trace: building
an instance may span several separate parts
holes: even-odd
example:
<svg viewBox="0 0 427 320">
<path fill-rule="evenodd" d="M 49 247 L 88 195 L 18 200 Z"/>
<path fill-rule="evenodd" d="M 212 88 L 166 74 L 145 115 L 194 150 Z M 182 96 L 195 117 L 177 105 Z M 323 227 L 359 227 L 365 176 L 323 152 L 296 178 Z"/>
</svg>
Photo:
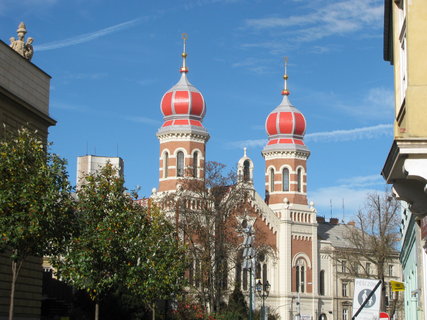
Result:
<svg viewBox="0 0 427 320">
<path fill-rule="evenodd" d="M 56 123 L 49 115 L 50 76 L 4 42 L 0 41 L 0 136 L 4 135 L 6 130 L 12 132 L 24 126 L 28 127 L 32 130 L 37 130 L 43 139 L 47 140 L 48 128 Z M 30 258 L 22 268 L 17 283 L 15 301 L 15 319 L 40 319 L 40 315 L 42 296 L 42 275 L 41 258 Z M 6 255 L 0 253 L 0 319 L 6 319 L 8 310 L 10 293 L 11 265 L 10 261 Z M 20 33 L 22 39 L 26 32 L 25 26 L 22 22 L 18 28 L 18 36 Z"/>
<path fill-rule="evenodd" d="M 122 177 L 124 176 L 124 162 L 122 158 L 118 157 L 112 157 L 89 155 L 84 156 L 77 157 L 77 169 L 76 178 L 77 190 L 84 182 L 84 177 L 89 174 L 94 174 L 108 163 L 109 163 L 117 170 L 117 174 Z"/>
<path fill-rule="evenodd" d="M 319 289 L 321 312 L 323 314 L 335 314 L 334 319 L 350 320 L 354 311 L 352 307 L 353 303 L 354 281 L 355 278 L 369 278 L 376 279 L 378 271 L 373 263 L 360 258 L 352 253 L 348 254 L 349 250 L 354 249 L 354 245 L 349 239 L 348 234 L 354 232 L 358 232 L 353 221 L 346 224 L 340 224 L 338 219 L 332 218 L 327 223 L 323 217 L 317 217 L 318 227 L 320 260 L 319 275 Z M 388 284 L 390 280 L 401 281 L 402 275 L 399 260 L 399 253 L 396 251 L 394 255 L 390 256 L 385 266 L 385 282 Z M 388 285 L 386 295 L 388 302 L 387 311 L 391 314 L 395 305 L 397 310 L 395 319 L 401 319 L 402 312 L 399 308 L 399 299 L 395 300 L 398 297 L 391 290 Z"/>
<path fill-rule="evenodd" d="M 427 303 L 427 275 L 425 269 L 427 258 L 426 250 L 427 232 L 427 196 L 425 192 L 425 188 L 427 181 L 427 126 L 425 106 L 427 95 L 427 63 L 423 55 L 424 50 L 427 49 L 427 39 L 423 31 L 427 28 L 427 5 L 424 1 L 392 0 L 385 0 L 384 31 L 384 59 L 394 65 L 395 108 L 394 131 L 394 140 L 382 171 L 383 178 L 393 186 L 393 190 L 398 198 L 408 203 L 406 214 L 410 213 L 411 218 L 404 218 L 406 231 L 403 244 L 402 261 L 406 271 L 412 252 L 420 257 L 415 261 L 422 272 L 418 274 L 418 279 L 410 285 L 415 295 L 410 295 L 405 291 L 405 306 L 411 307 L 412 303 L 410 299 L 417 298 L 418 310 L 424 310 Z M 427 319 L 424 311 L 423 319 Z M 419 237 L 419 241 L 413 241 Z M 417 288 L 413 287 L 416 283 Z"/>
<path fill-rule="evenodd" d="M 333 237 L 335 231 L 343 233 L 343 227 L 335 219 L 330 228 L 334 233 L 325 233 L 324 224 L 317 222 L 317 212 L 313 203 L 307 200 L 307 162 L 310 152 L 304 141 L 306 122 L 303 114 L 291 102 L 289 98 L 290 92 L 287 86 L 288 77 L 285 65 L 284 86 L 281 103 L 268 114 L 265 123 L 268 141 L 262 152 L 265 162 L 265 198 L 257 193 L 252 184 L 254 166 L 245 149 L 243 157 L 238 161 L 237 173 L 239 181 L 245 183 L 248 189 L 252 190 L 247 206 L 248 214 L 247 225 L 262 231 L 266 242 L 272 250 L 261 258 L 260 254 L 251 275 L 246 271 L 236 267 L 235 275 L 230 275 L 230 283 L 240 283 L 245 294 L 249 296 L 248 279 L 268 281 L 271 287 L 267 303 L 271 310 L 279 314 L 281 319 L 345 319 L 350 319 L 351 313 L 352 278 L 337 272 L 337 265 L 333 259 L 333 250 L 325 250 L 340 248 Z M 167 194 L 172 194 L 181 189 L 184 179 L 203 182 L 205 174 L 206 146 L 210 135 L 203 125 L 203 120 L 206 114 L 206 105 L 202 93 L 189 82 L 184 38 L 184 49 L 180 81 L 163 95 L 160 105 L 164 121 L 157 133 L 160 145 L 159 170 L 159 189 L 154 189 L 152 197 L 157 201 Z M 396 262 L 396 280 L 400 276 Z M 255 305 L 260 306 L 261 302 L 258 298 Z M 197 202 L 189 205 L 198 207 Z M 341 283 L 339 290 L 336 283 Z"/>
</svg>

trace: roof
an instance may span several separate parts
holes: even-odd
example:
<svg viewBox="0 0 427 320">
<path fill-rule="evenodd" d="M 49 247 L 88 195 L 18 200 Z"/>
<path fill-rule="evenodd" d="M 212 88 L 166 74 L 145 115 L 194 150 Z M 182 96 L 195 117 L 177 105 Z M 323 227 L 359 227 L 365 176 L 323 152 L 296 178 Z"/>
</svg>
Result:
<svg viewBox="0 0 427 320">
<path fill-rule="evenodd" d="M 349 240 L 347 240 L 347 236 L 349 232 L 349 228 L 355 228 L 354 226 L 347 224 L 335 224 L 326 222 L 318 223 L 318 236 L 321 240 L 330 241 L 333 247 L 349 248 L 353 246 Z"/>
</svg>

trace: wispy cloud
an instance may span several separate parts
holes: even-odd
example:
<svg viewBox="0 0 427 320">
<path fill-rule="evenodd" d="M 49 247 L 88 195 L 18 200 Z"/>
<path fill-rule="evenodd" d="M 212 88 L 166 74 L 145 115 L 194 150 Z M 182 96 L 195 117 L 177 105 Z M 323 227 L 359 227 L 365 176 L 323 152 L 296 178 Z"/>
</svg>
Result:
<svg viewBox="0 0 427 320">
<path fill-rule="evenodd" d="M 332 186 L 322 188 L 309 192 L 308 196 L 309 200 L 314 202 L 314 204 L 320 216 L 329 216 L 331 211 L 331 204 L 332 206 L 332 216 L 335 217 L 342 218 L 343 214 L 343 201 L 344 203 L 344 212 L 346 220 L 357 213 L 358 210 L 362 208 L 366 198 L 369 193 L 377 192 L 379 189 L 381 192 L 381 188 L 363 188 L 359 189 L 346 186 Z"/>
<path fill-rule="evenodd" d="M 378 124 L 378 125 L 359 128 L 350 129 L 346 130 L 336 130 L 324 132 L 310 133 L 305 135 L 305 141 L 322 142 L 340 142 L 360 140 L 369 139 L 374 139 L 383 136 L 392 136 L 392 124 Z"/>
<path fill-rule="evenodd" d="M 232 64 L 233 69 L 234 68 L 244 68 L 248 70 L 258 74 L 262 74 L 266 73 L 271 70 L 267 67 L 266 59 L 262 59 L 249 57 L 250 58 L 243 59 L 239 61 Z"/>
<path fill-rule="evenodd" d="M 363 208 L 366 198 L 369 193 L 382 192 L 386 189 L 385 182 L 379 173 L 374 175 L 349 177 L 338 180 L 336 186 L 323 187 L 313 191 L 309 191 L 309 199 L 314 202 L 319 214 L 326 216 L 330 214 L 332 203 L 332 215 L 335 217 L 342 217 L 343 211 L 343 205 L 346 219 L 350 220 L 352 215 L 356 214 L 359 209 Z"/>
<path fill-rule="evenodd" d="M 353 33 L 368 27 L 380 29 L 383 13 L 383 5 L 381 0 L 346 0 L 345 1 L 329 3 L 327 6 L 323 2 L 315 8 L 312 8 L 310 13 L 297 16 L 281 17 L 277 16 L 252 19 L 248 19 L 245 23 L 246 27 L 256 30 L 265 30 L 274 29 L 275 33 L 279 29 L 286 29 L 288 35 L 292 35 L 294 41 L 303 42 L 308 42 L 318 40 L 332 35 Z"/>
<path fill-rule="evenodd" d="M 123 116 L 122 119 L 129 121 L 151 125 L 158 125 L 162 123 L 160 121 L 145 117 L 137 116 Z"/>
<path fill-rule="evenodd" d="M 69 38 L 61 40 L 35 46 L 35 50 L 39 51 L 43 51 L 57 49 L 76 45 L 90 41 L 107 35 L 116 32 L 129 28 L 139 23 L 144 19 L 138 18 L 131 20 L 125 22 L 108 27 L 94 32 L 84 34 Z"/>
<path fill-rule="evenodd" d="M 364 187 L 379 185 L 383 186 L 384 184 L 384 180 L 380 174 L 374 174 L 376 175 L 360 176 L 355 176 L 355 177 L 339 179 L 338 182 L 342 187 L 361 187 L 366 188 Z"/>
<path fill-rule="evenodd" d="M 107 77 L 107 73 L 103 72 L 104 73 L 80 73 L 72 74 L 70 73 L 63 76 L 62 77 L 63 79 L 68 80 L 82 80 L 87 79 L 92 80 L 96 80 Z"/>
<path fill-rule="evenodd" d="M 304 139 L 305 141 L 320 142 L 341 142 L 361 140 L 374 139 L 385 136 L 391 136 L 393 126 L 390 124 L 377 124 L 379 125 L 358 128 L 343 130 L 335 130 L 322 132 L 310 133 L 306 134 Z M 267 139 L 254 139 L 250 140 L 243 140 L 231 142 L 228 143 L 228 147 L 233 148 L 237 147 L 240 148 L 246 147 L 251 148 L 255 148 L 265 146 L 267 142 Z"/>
</svg>

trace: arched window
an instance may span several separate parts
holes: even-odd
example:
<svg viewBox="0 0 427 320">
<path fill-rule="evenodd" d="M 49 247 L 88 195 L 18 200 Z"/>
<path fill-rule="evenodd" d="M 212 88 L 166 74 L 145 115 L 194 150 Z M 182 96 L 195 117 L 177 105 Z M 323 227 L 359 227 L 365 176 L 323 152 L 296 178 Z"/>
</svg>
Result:
<svg viewBox="0 0 427 320">
<path fill-rule="evenodd" d="M 196 150 L 193 155 L 193 177 L 198 177 L 198 153 Z"/>
<path fill-rule="evenodd" d="M 168 176 L 168 168 L 169 164 L 168 166 L 169 159 L 168 159 L 169 157 L 168 152 L 165 152 L 164 155 L 164 169 L 163 167 L 164 174 L 164 178 L 167 178 Z"/>
<path fill-rule="evenodd" d="M 305 281 L 306 275 L 305 277 L 306 268 L 306 264 L 304 260 L 303 259 L 299 259 L 297 262 L 296 269 L 296 291 L 304 293 L 306 284 Z"/>
<path fill-rule="evenodd" d="M 325 296 L 325 271 L 323 270 L 321 270 L 319 276 L 319 294 L 323 296 L 324 294 Z"/>
<path fill-rule="evenodd" d="M 184 153 L 181 151 L 180 150 L 177 154 L 177 177 L 183 177 L 184 175 Z"/>
<path fill-rule="evenodd" d="M 298 192 L 302 192 L 302 169 L 300 168 L 298 168 L 297 173 L 297 190 Z"/>
<path fill-rule="evenodd" d="M 282 172 L 282 191 L 286 191 L 285 192 L 289 191 L 289 170 L 288 168 L 284 168 Z"/>
<path fill-rule="evenodd" d="M 250 164 L 249 160 L 245 160 L 243 164 L 243 181 L 247 182 L 248 181 L 250 180 Z"/>
<path fill-rule="evenodd" d="M 270 170 L 270 192 L 274 192 L 274 170 L 272 167 Z"/>
</svg>

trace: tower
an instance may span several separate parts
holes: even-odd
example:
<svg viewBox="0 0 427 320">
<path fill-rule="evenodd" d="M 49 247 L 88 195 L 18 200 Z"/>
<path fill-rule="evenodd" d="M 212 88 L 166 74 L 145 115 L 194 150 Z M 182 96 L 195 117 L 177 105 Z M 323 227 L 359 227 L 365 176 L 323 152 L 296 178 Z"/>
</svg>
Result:
<svg viewBox="0 0 427 320">
<path fill-rule="evenodd" d="M 203 127 L 202 122 L 206 112 L 206 105 L 203 97 L 200 91 L 190 83 L 187 77 L 188 69 L 186 63 L 187 54 L 186 47 L 187 34 L 182 34 L 183 42 L 182 65 L 180 69 L 181 77 L 177 84 L 165 93 L 161 99 L 160 108 L 164 118 L 164 122 L 157 134 L 160 144 L 159 179 L 159 192 L 174 191 L 182 178 L 204 179 L 204 173 L 206 146 L 209 136 L 207 130 Z"/>
<path fill-rule="evenodd" d="M 284 87 L 282 91 L 283 98 L 281 102 L 268 116 L 265 123 L 265 127 L 268 135 L 268 142 L 261 153 L 265 159 L 266 167 L 265 176 L 266 202 L 272 207 L 277 204 L 283 204 L 285 198 L 291 203 L 307 205 L 306 188 L 306 161 L 310 154 L 310 152 L 304 143 L 303 139 L 306 127 L 306 122 L 303 114 L 295 107 L 291 103 L 288 97 L 290 93 L 287 87 L 287 59 L 285 62 Z"/>
<path fill-rule="evenodd" d="M 262 152 L 265 162 L 265 179 L 266 203 L 280 220 L 280 230 L 278 234 L 278 251 L 280 255 L 278 262 L 278 270 L 282 270 L 278 276 L 278 285 L 286 294 L 279 303 L 284 304 L 292 304 L 294 297 L 298 297 L 297 314 L 312 314 L 316 304 L 314 297 L 317 290 L 317 273 L 318 264 L 316 211 L 312 203 L 308 204 L 307 199 L 307 170 L 306 161 L 311 153 L 303 141 L 306 128 L 306 122 L 304 116 L 289 100 L 289 92 L 287 84 L 288 77 L 287 72 L 287 58 L 285 58 L 284 88 L 282 92 L 282 101 L 267 117 L 265 124 L 266 131 L 268 135 L 268 141 Z"/>
</svg>

